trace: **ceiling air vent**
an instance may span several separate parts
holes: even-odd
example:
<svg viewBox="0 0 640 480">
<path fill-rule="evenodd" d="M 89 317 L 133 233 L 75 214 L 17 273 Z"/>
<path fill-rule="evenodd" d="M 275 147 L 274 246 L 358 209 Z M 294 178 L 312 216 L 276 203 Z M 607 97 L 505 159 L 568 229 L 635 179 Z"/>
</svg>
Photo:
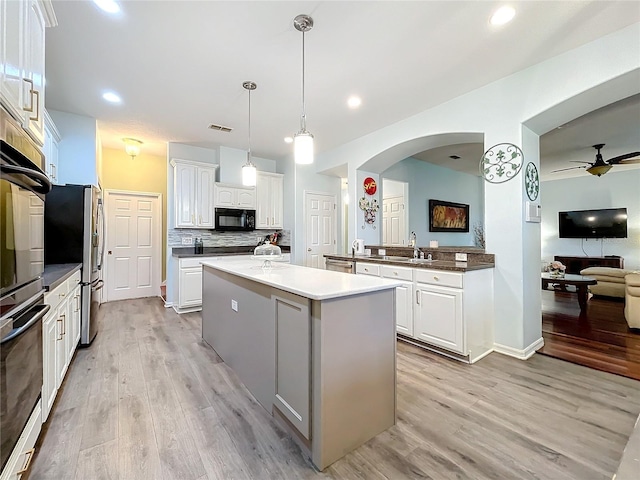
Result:
<svg viewBox="0 0 640 480">
<path fill-rule="evenodd" d="M 221 125 L 213 124 L 211 124 L 207 127 L 210 129 L 227 133 L 230 133 L 233 129 L 230 127 L 225 126 Z"/>
<path fill-rule="evenodd" d="M 448 157 L 454 160 L 460 159 L 461 157 L 457 155 L 456 156 L 455 154 L 450 156 Z"/>
</svg>

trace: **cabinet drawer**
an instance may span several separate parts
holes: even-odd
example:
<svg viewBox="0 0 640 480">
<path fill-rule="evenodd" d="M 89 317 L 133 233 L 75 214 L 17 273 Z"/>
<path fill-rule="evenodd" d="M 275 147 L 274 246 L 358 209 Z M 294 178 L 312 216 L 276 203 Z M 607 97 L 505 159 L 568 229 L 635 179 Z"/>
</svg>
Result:
<svg viewBox="0 0 640 480">
<path fill-rule="evenodd" d="M 2 472 L 1 480 L 16 480 L 22 478 L 24 473 L 28 475 L 31 462 L 35 453 L 35 445 L 41 430 L 41 402 L 38 401 L 17 443 Z"/>
<path fill-rule="evenodd" d="M 411 268 L 385 265 L 380 266 L 382 276 L 386 278 L 404 280 L 409 281 L 413 281 L 413 269 Z"/>
<path fill-rule="evenodd" d="M 53 290 L 45 294 L 45 303 L 51 306 L 52 309 L 54 309 L 66 298 L 69 293 L 69 281 L 65 281 Z"/>
<path fill-rule="evenodd" d="M 201 266 L 201 262 L 214 260 L 218 257 L 191 257 L 189 258 L 184 258 L 180 259 L 179 264 L 180 268 L 186 268 L 199 267 Z"/>
<path fill-rule="evenodd" d="M 78 270 L 72 275 L 68 281 L 69 286 L 68 290 L 71 291 L 74 289 L 76 285 L 80 283 L 81 279 L 81 270 Z"/>
<path fill-rule="evenodd" d="M 416 282 L 422 283 L 446 286 L 456 288 L 463 288 L 463 274 L 461 273 L 442 271 L 438 270 L 416 269 Z"/>
<path fill-rule="evenodd" d="M 360 262 L 356 262 L 356 274 L 363 274 L 375 276 L 380 276 L 380 265 L 368 263 Z"/>
</svg>

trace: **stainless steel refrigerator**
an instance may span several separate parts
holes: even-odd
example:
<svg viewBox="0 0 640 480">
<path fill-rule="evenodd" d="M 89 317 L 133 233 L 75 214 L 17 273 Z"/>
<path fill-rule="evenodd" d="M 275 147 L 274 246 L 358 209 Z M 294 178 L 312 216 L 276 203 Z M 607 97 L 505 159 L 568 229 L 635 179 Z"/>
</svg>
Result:
<svg viewBox="0 0 640 480">
<path fill-rule="evenodd" d="M 87 346 L 92 342 L 98 332 L 98 324 L 97 320 L 103 285 L 101 272 L 104 256 L 104 212 L 101 191 L 98 187 L 90 185 L 54 185 L 50 193 L 45 198 L 45 264 L 82 263 L 81 282 L 82 289 L 81 330 L 80 345 Z"/>
</svg>

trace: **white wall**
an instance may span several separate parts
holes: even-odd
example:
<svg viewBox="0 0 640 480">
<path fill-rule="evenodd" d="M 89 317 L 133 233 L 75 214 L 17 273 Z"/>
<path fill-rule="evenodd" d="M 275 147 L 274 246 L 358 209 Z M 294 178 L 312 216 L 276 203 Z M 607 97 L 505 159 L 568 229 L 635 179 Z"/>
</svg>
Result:
<svg viewBox="0 0 640 480">
<path fill-rule="evenodd" d="M 554 255 L 583 256 L 596 256 L 617 255 L 625 258 L 625 268 L 640 270 L 640 169 L 615 172 L 615 168 L 601 177 L 592 176 L 584 172 L 583 176 L 567 179 L 544 181 L 541 185 L 542 211 L 542 261 L 551 261 Z M 558 212 L 562 211 L 613 208 L 623 208 L 627 208 L 628 220 L 628 237 L 624 239 L 574 239 L 558 237 Z"/>
<path fill-rule="evenodd" d="M 58 182 L 65 184 L 85 184 L 98 185 L 98 171 L 99 147 L 97 122 L 95 118 L 53 110 L 47 110 L 60 134 L 61 138 L 59 145 Z"/>
<path fill-rule="evenodd" d="M 246 164 L 247 156 L 246 150 L 220 146 L 218 151 L 219 174 L 218 178 L 220 182 L 241 185 L 242 183 L 242 166 Z M 252 161 L 256 166 L 257 170 L 267 172 L 276 173 L 276 161 L 253 156 Z"/>
<path fill-rule="evenodd" d="M 390 179 L 407 182 L 409 186 L 409 196 L 407 203 L 409 214 L 409 223 L 408 230 L 416 233 L 418 246 L 428 246 L 430 240 L 437 240 L 440 246 L 471 246 L 475 245 L 472 225 L 483 223 L 484 213 L 483 181 L 481 177 L 455 171 L 451 169 L 432 164 L 413 158 L 408 158 L 397 163 L 382 173 L 384 190 L 383 196 L 387 197 L 387 185 Z M 463 233 L 429 232 L 429 221 L 428 204 L 430 199 L 460 203 L 469 205 L 469 221 L 470 231 Z"/>
</svg>

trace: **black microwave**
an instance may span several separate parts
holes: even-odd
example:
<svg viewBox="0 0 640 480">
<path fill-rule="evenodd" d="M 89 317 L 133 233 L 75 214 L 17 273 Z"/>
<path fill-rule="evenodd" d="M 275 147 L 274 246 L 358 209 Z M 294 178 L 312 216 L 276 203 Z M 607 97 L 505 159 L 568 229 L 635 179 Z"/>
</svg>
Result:
<svg viewBox="0 0 640 480">
<path fill-rule="evenodd" d="M 253 231 L 255 228 L 255 210 L 232 209 L 228 208 L 215 208 L 215 231 Z"/>
</svg>

